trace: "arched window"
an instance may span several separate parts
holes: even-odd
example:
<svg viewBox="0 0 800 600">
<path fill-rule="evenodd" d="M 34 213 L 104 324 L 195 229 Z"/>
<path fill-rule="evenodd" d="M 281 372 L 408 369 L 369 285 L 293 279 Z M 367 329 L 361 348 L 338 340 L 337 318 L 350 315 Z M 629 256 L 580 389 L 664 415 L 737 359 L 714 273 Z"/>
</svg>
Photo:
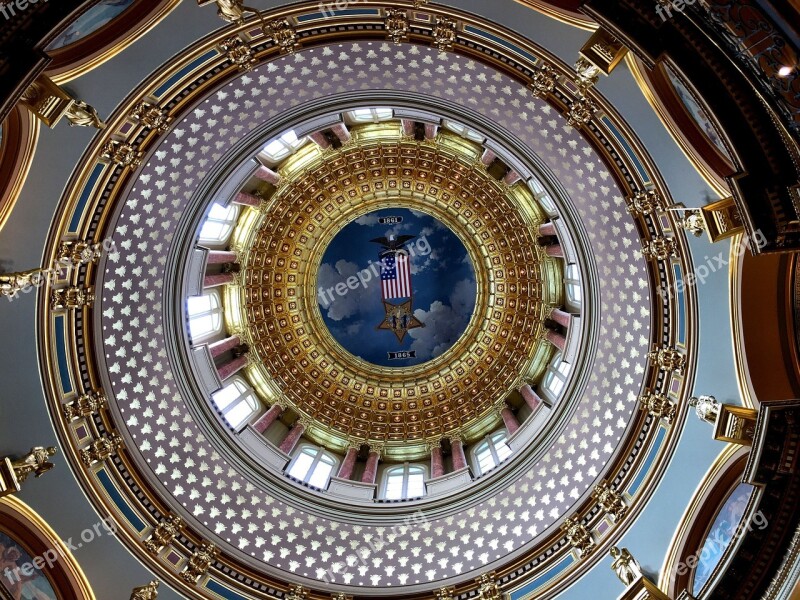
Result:
<svg viewBox="0 0 800 600">
<path fill-rule="evenodd" d="M 261 155 L 266 161 L 274 164 L 279 162 L 286 158 L 295 152 L 306 143 L 308 137 L 298 138 L 294 130 L 291 130 L 274 139 L 267 144 L 262 151 Z"/>
<path fill-rule="evenodd" d="M 544 209 L 548 215 L 555 215 L 557 211 L 554 201 L 546 189 L 539 180 L 534 177 L 528 181 L 528 186 L 533 193 L 536 199 Z"/>
<path fill-rule="evenodd" d="M 570 363 L 563 362 L 561 353 L 558 353 L 551 362 L 546 371 L 541 384 L 541 388 L 550 399 L 555 402 L 560 395 L 566 383 L 566 381 L 571 369 Z"/>
<path fill-rule="evenodd" d="M 254 392 L 241 377 L 236 376 L 220 390 L 211 395 L 214 404 L 231 427 L 237 430 L 243 427 L 246 423 L 259 409 L 259 403 Z"/>
<path fill-rule="evenodd" d="M 350 121 L 355 124 L 368 123 L 378 123 L 384 121 L 391 120 L 393 117 L 393 110 L 389 108 L 368 108 L 366 109 L 358 109 L 347 113 L 347 116 Z"/>
<path fill-rule="evenodd" d="M 187 314 L 189 322 L 189 328 L 192 342 L 196 344 L 199 341 L 222 331 L 222 309 L 218 292 L 214 290 L 209 290 L 201 296 L 196 296 L 188 298 L 187 303 Z"/>
<path fill-rule="evenodd" d="M 395 500 L 421 497 L 425 495 L 425 470 L 423 466 L 406 464 L 390 468 L 385 471 L 381 497 L 386 499 Z"/>
<path fill-rule="evenodd" d="M 478 474 L 482 475 L 493 469 L 501 463 L 512 454 L 512 451 L 506 442 L 507 436 L 506 431 L 499 431 L 486 437 L 484 441 L 477 445 L 474 451 L 474 456 L 477 467 Z"/>
<path fill-rule="evenodd" d="M 448 120 L 443 120 L 443 127 L 469 140 L 479 143 L 484 143 L 485 138 L 482 134 L 459 123 Z"/>
<path fill-rule="evenodd" d="M 206 244 L 222 244 L 226 242 L 230 236 L 232 232 L 238 216 L 238 206 L 234 204 L 225 207 L 218 203 L 214 203 L 211 208 L 207 217 L 202 226 L 199 237 L 200 242 Z"/>
<path fill-rule="evenodd" d="M 323 489 L 327 487 L 334 468 L 338 461 L 329 453 L 317 447 L 307 445 L 303 445 L 295 456 L 287 471 L 288 474 L 296 479 L 316 488 Z"/>
<path fill-rule="evenodd" d="M 565 281 L 567 300 L 569 304 L 576 308 L 580 308 L 582 300 L 582 294 L 580 272 L 577 265 L 573 264 L 568 264 L 565 270 Z"/>
</svg>

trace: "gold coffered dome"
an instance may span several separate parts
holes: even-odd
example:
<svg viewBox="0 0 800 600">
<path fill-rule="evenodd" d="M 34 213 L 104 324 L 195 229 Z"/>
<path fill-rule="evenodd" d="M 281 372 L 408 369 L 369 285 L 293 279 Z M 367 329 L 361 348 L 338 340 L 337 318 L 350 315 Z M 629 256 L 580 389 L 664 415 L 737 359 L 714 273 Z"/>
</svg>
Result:
<svg viewBox="0 0 800 600">
<path fill-rule="evenodd" d="M 424 456 L 427 443 L 446 437 L 478 438 L 498 424 L 497 410 L 520 384 L 540 370 L 550 351 L 542 337 L 545 314 L 558 299 L 560 271 L 535 240 L 544 215 L 526 186 L 510 186 L 492 176 L 480 159 L 479 147 L 445 131 L 425 142 L 402 136 L 397 123 L 354 127 L 352 140 L 338 150 L 311 147 L 282 166 L 283 181 L 254 218 L 243 218 L 235 237 L 242 259 L 240 315 L 232 315 L 235 329 L 244 330 L 255 358 L 249 369 L 252 381 L 269 402 L 289 406 L 306 422 L 306 436 L 330 447 L 342 448 L 354 442 L 385 444 L 384 456 L 400 458 Z M 379 209 L 411 209 L 439 220 L 461 240 L 474 267 L 477 286 L 475 308 L 462 335 L 445 351 L 425 363 L 396 368 L 373 364 L 346 351 L 324 323 L 317 297 L 317 278 L 326 248 L 347 224 Z"/>
</svg>

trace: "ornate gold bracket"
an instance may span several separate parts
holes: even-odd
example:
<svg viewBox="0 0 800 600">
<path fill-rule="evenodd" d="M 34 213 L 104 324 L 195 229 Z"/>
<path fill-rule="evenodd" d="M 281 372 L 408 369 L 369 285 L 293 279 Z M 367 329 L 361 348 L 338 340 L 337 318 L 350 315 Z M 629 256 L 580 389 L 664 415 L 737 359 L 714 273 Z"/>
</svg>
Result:
<svg viewBox="0 0 800 600">
<path fill-rule="evenodd" d="M 53 468 L 54 464 L 48 461 L 56 452 L 56 447 L 32 447 L 28 454 L 16 459 L 5 457 L 0 460 L 0 498 L 20 491 L 22 483 L 32 474 L 37 478 Z"/>
<path fill-rule="evenodd" d="M 20 102 L 25 107 L 48 127 L 53 128 L 62 118 L 66 118 L 72 126 L 85 126 L 103 129 L 107 126 L 93 107 L 84 102 L 74 98 L 45 75 L 41 74 L 28 88 L 23 94 Z"/>
</svg>

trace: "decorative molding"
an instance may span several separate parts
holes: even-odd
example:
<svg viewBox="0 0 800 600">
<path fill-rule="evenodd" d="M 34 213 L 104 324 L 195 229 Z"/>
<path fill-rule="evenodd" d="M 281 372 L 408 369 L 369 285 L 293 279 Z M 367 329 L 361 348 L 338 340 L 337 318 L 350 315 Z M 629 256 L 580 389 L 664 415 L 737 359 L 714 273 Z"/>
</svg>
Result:
<svg viewBox="0 0 800 600">
<path fill-rule="evenodd" d="M 648 241 L 643 245 L 642 254 L 647 258 L 653 260 L 665 261 L 678 256 L 678 249 L 676 239 L 664 236 L 658 236 Z"/>
<path fill-rule="evenodd" d="M 610 515 L 615 522 L 619 521 L 626 513 L 628 509 L 624 502 L 621 494 L 613 488 L 608 482 L 604 480 L 599 483 L 592 492 L 592 498 L 596 500 L 603 511 Z"/>
<path fill-rule="evenodd" d="M 496 580 L 498 575 L 493 571 L 488 573 L 483 574 L 476 579 L 480 600 L 502 600 L 502 594 Z"/>
<path fill-rule="evenodd" d="M 655 366 L 669 372 L 675 372 L 682 376 L 685 372 L 686 366 L 686 356 L 682 354 L 674 348 L 665 346 L 660 348 L 657 348 L 648 353 L 648 360 Z"/>
<path fill-rule="evenodd" d="M 446 17 L 439 17 L 436 21 L 432 32 L 434 39 L 433 45 L 441 51 L 446 51 L 453 50 L 457 38 L 456 29 L 456 21 Z"/>
<path fill-rule="evenodd" d="M 180 574 L 181 578 L 188 583 L 198 584 L 201 577 L 206 574 L 219 552 L 218 548 L 212 543 L 207 541 L 203 541 L 200 546 L 196 548 L 194 552 L 189 559 L 187 565 Z"/>
<path fill-rule="evenodd" d="M 661 419 L 671 424 L 677 412 L 677 406 L 668 398 L 664 394 L 652 392 L 648 392 L 639 397 L 639 403 L 640 410 L 644 411 L 657 419 Z"/>
<path fill-rule="evenodd" d="M 389 39 L 396 43 L 407 40 L 410 31 L 408 17 L 406 11 L 398 9 L 386 9 L 386 23 L 385 27 L 387 31 L 387 35 Z"/>
<path fill-rule="evenodd" d="M 107 405 L 107 400 L 104 393 L 101 389 L 91 391 L 64 405 L 63 410 L 64 417 L 68 422 L 79 418 L 92 416 L 96 414 Z"/>
<path fill-rule="evenodd" d="M 628 213 L 637 216 L 646 216 L 654 214 L 661 211 L 665 206 L 664 198 L 655 190 L 639 190 L 632 196 L 628 198 L 628 204 L 627 209 Z"/>
<path fill-rule="evenodd" d="M 576 128 L 580 128 L 590 123 L 598 109 L 593 100 L 587 97 L 582 97 L 569 104 L 567 124 Z"/>
<path fill-rule="evenodd" d="M 124 168 L 129 167 L 139 167 L 143 153 L 138 151 L 136 147 L 128 143 L 114 140 L 110 140 L 100 149 L 100 158 Z"/>
<path fill-rule="evenodd" d="M 567 541 L 569 545 L 576 549 L 580 557 L 584 557 L 591 553 L 596 544 L 589 530 L 579 521 L 577 517 L 568 517 L 561 526 L 561 530 L 566 536 Z"/>
<path fill-rule="evenodd" d="M 242 71 L 250 71 L 254 66 L 258 62 L 250 45 L 238 36 L 232 36 L 220 42 L 219 47 L 222 52 L 226 54 L 227 58 Z"/>
<path fill-rule="evenodd" d="M 529 88 L 535 96 L 542 98 L 547 96 L 555 91 L 559 78 L 558 72 L 551 66 L 545 63 L 534 70 Z"/>
<path fill-rule="evenodd" d="M 94 243 L 89 240 L 70 240 L 61 243 L 57 252 L 56 257 L 59 264 L 68 264 L 74 268 L 89 264 L 97 264 L 102 256 L 104 251 L 103 245 Z"/>
<path fill-rule="evenodd" d="M 130 114 L 131 119 L 146 128 L 160 133 L 164 133 L 168 130 L 171 120 L 166 111 L 154 104 L 149 103 L 145 100 L 141 100 L 133 109 Z"/>
<path fill-rule="evenodd" d="M 280 48 L 281 54 L 290 54 L 300 48 L 297 31 L 290 23 L 288 19 L 284 18 L 272 21 L 264 26 L 264 33 L 272 39 Z"/>
<path fill-rule="evenodd" d="M 50 298 L 50 306 L 52 310 L 65 309 L 77 309 L 92 306 L 95 300 L 94 291 L 86 288 L 76 286 L 72 286 L 67 288 L 52 290 Z"/>
<path fill-rule="evenodd" d="M 144 546 L 150 554 L 157 554 L 165 547 L 171 543 L 180 532 L 183 522 L 181 517 L 174 515 L 167 515 L 154 529 L 149 538 L 144 542 Z"/>
<path fill-rule="evenodd" d="M 80 451 L 80 455 L 84 465 L 88 467 L 96 463 L 105 461 L 122 447 L 123 443 L 122 439 L 118 433 L 112 433 L 108 435 L 101 437 L 93 441 L 89 447 Z"/>
</svg>

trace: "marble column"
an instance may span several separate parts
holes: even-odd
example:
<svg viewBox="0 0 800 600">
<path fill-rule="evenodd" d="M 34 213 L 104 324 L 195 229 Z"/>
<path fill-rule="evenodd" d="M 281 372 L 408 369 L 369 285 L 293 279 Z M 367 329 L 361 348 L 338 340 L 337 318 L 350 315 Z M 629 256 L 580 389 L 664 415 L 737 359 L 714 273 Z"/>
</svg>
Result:
<svg viewBox="0 0 800 600">
<path fill-rule="evenodd" d="M 286 454 L 290 454 L 295 447 L 305 431 L 305 426 L 302 422 L 298 420 L 289 431 L 284 439 L 280 444 L 279 449 Z"/>
<path fill-rule="evenodd" d="M 352 475 L 356 462 L 359 449 L 351 445 L 347 450 L 346 454 L 338 472 L 336 477 L 343 479 L 350 479 Z"/>
<path fill-rule="evenodd" d="M 261 207 L 262 199 L 254 195 L 243 192 L 239 192 L 234 198 L 231 202 L 234 204 L 256 208 Z"/>
<path fill-rule="evenodd" d="M 517 418 L 512 411 L 508 406 L 504 406 L 499 412 L 499 416 L 500 415 L 508 432 L 509 436 L 513 435 L 519 428 L 520 424 Z"/>
<path fill-rule="evenodd" d="M 218 367 L 218 370 L 220 378 L 223 382 L 244 368 L 248 363 L 248 359 L 246 355 L 243 355 L 230 361 Z"/>
<path fill-rule="evenodd" d="M 339 138 L 342 143 L 348 142 L 351 138 L 351 134 L 347 126 L 343 123 L 339 123 L 331 127 L 332 132 Z"/>
<path fill-rule="evenodd" d="M 439 126 L 433 124 L 425 123 L 425 138 L 428 140 L 434 139 L 438 133 Z"/>
<path fill-rule="evenodd" d="M 217 273 L 219 274 L 205 275 L 203 285 L 204 289 L 208 289 L 218 287 L 232 283 L 234 280 L 234 275 L 231 273 Z"/>
<path fill-rule="evenodd" d="M 442 451 L 440 444 L 437 443 L 431 446 L 430 461 L 431 459 L 431 477 L 434 478 L 442 477 L 445 473 Z"/>
<path fill-rule="evenodd" d="M 555 331 L 547 329 L 545 335 L 545 339 L 558 348 L 562 353 L 565 349 L 566 345 L 566 340 L 565 336 Z"/>
<path fill-rule="evenodd" d="M 531 387 L 530 385 L 524 383 L 519 389 L 519 391 L 525 401 L 532 411 L 536 411 L 542 403 L 541 399 Z"/>
<path fill-rule="evenodd" d="M 261 180 L 271 184 L 277 187 L 281 181 L 281 177 L 279 174 L 265 166 L 261 166 L 255 171 L 254 176 Z"/>
<path fill-rule="evenodd" d="M 326 137 L 323 132 L 319 131 L 320 132 L 315 132 L 307 136 L 322 149 L 328 149 L 331 145 Z"/>
<path fill-rule="evenodd" d="M 564 258 L 564 254 L 563 247 L 559 244 L 553 244 L 545 247 L 545 251 L 548 256 L 558 258 Z"/>
<path fill-rule="evenodd" d="M 381 456 L 381 449 L 377 447 L 371 447 L 366 464 L 365 470 L 361 478 L 362 483 L 374 484 L 376 481 L 378 464 Z"/>
<path fill-rule="evenodd" d="M 453 470 L 457 471 L 467 466 L 467 462 L 462 439 L 456 438 L 451 438 L 450 442 L 451 444 L 453 466 Z"/>
<path fill-rule="evenodd" d="M 539 234 L 542 236 L 557 236 L 557 231 L 555 225 L 552 221 L 550 221 L 540 225 L 539 230 Z"/>
<path fill-rule="evenodd" d="M 283 412 L 283 407 L 278 404 L 273 404 L 266 413 L 265 413 L 253 424 L 253 428 L 257 431 L 262 434 L 275 422 L 278 420 Z"/>
<path fill-rule="evenodd" d="M 518 182 L 522 179 L 520 175 L 515 171 L 511 170 L 504 179 L 504 183 L 510 186 Z"/>
<path fill-rule="evenodd" d="M 571 315 L 563 310 L 557 308 L 553 308 L 549 314 L 549 318 L 557 323 L 567 329 L 570 327 L 571 319 Z"/>
<path fill-rule="evenodd" d="M 401 122 L 402 131 L 403 135 L 408 136 L 414 136 L 415 132 L 415 126 L 413 120 L 406 119 L 402 119 Z"/>
<path fill-rule="evenodd" d="M 481 162 L 487 167 L 493 163 L 497 156 L 494 152 L 488 149 L 485 149 L 483 154 L 481 158 Z"/>
<path fill-rule="evenodd" d="M 218 341 L 208 345 L 211 356 L 215 358 L 241 345 L 241 341 L 240 336 L 236 335 Z"/>
<path fill-rule="evenodd" d="M 208 264 L 219 264 L 234 263 L 238 262 L 238 257 L 236 253 L 231 251 L 227 251 L 211 250 L 208 254 Z"/>
</svg>

